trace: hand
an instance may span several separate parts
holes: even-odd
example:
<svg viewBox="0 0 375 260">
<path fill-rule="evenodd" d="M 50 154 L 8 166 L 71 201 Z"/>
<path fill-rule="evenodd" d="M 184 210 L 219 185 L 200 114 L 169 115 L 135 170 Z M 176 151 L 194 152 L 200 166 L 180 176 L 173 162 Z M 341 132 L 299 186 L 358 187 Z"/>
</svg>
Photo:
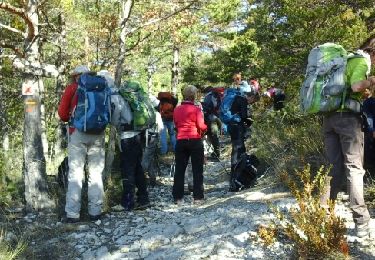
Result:
<svg viewBox="0 0 375 260">
<path fill-rule="evenodd" d="M 372 135 L 375 140 L 375 131 L 371 133 L 373 134 Z"/>
</svg>

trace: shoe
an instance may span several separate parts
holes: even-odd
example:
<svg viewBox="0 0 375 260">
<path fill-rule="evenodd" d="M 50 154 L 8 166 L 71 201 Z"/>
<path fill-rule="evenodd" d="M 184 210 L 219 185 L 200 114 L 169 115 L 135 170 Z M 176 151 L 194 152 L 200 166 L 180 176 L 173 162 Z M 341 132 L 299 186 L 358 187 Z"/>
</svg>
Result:
<svg viewBox="0 0 375 260">
<path fill-rule="evenodd" d="M 135 205 L 134 200 L 134 195 L 131 193 L 125 193 L 127 194 L 123 194 L 122 198 L 122 202 L 121 203 L 124 208 L 125 211 L 129 211 L 133 210 Z"/>
<path fill-rule="evenodd" d="M 90 222 L 91 221 L 96 221 L 101 219 L 101 214 L 97 215 L 89 215 Z"/>
<path fill-rule="evenodd" d="M 356 224 L 356 236 L 360 238 L 368 237 L 369 235 L 369 223 L 367 222 L 368 223 L 360 224 Z"/>
<path fill-rule="evenodd" d="M 174 199 L 174 204 L 179 205 L 177 206 L 181 206 L 183 203 L 184 202 L 183 199 Z"/>
<path fill-rule="evenodd" d="M 153 177 L 149 179 L 149 184 L 151 187 L 155 187 L 156 185 L 156 179 L 157 178 Z"/>
<path fill-rule="evenodd" d="M 68 224 L 72 224 L 77 223 L 81 220 L 78 218 L 72 218 L 66 217 L 64 218 L 63 218 L 62 222 Z"/>
</svg>

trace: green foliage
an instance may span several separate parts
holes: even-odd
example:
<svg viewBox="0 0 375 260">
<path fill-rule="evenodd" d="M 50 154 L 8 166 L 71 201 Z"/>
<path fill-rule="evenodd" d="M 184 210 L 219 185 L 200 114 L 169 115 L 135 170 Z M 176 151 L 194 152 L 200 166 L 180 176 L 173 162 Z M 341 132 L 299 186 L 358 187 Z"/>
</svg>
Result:
<svg viewBox="0 0 375 260">
<path fill-rule="evenodd" d="M 320 118 L 316 117 L 303 115 L 300 111 L 299 107 L 292 102 L 287 101 L 285 108 L 280 111 L 275 111 L 267 107 L 268 98 L 262 98 L 260 102 L 255 106 L 253 129 L 251 140 L 251 144 L 257 148 L 257 156 L 264 159 L 273 172 L 277 173 L 285 171 L 291 171 L 297 166 L 301 159 L 312 164 L 315 168 L 324 163 L 323 143 L 320 128 Z"/>
<path fill-rule="evenodd" d="M 320 205 L 320 197 L 323 191 L 329 169 L 322 167 L 318 170 L 313 178 L 308 164 L 302 171 L 295 171 L 295 176 L 289 172 L 284 172 L 282 175 L 283 180 L 288 186 L 294 198 L 296 199 L 298 207 L 292 207 L 288 213 L 283 213 L 279 210 L 275 209 L 276 215 L 279 221 L 277 225 L 280 233 L 284 233 L 291 241 L 300 259 L 345 259 L 349 253 L 349 248 L 345 238 L 346 230 L 344 221 L 334 213 L 334 202 L 330 202 L 328 209 Z"/>
<path fill-rule="evenodd" d="M 375 180 L 373 179 L 371 179 L 367 184 L 366 186 L 365 184 L 364 192 L 366 204 L 371 208 L 375 208 Z"/>
<path fill-rule="evenodd" d="M 25 251 L 27 247 L 27 243 L 26 242 L 23 238 L 19 239 L 16 241 L 11 241 L 9 242 L 5 239 L 7 235 L 6 231 L 2 229 L 1 231 L 0 229 L 0 259 L 9 260 L 18 259 L 19 256 Z"/>
</svg>

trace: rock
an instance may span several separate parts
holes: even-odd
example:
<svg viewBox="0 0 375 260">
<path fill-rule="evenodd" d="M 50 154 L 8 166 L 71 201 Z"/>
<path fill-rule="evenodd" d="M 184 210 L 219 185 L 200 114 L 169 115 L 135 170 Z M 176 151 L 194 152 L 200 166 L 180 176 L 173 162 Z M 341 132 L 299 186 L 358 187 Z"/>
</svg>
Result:
<svg viewBox="0 0 375 260">
<path fill-rule="evenodd" d="M 109 256 L 108 249 L 106 246 L 103 246 L 101 247 L 97 250 L 95 255 L 97 259 L 103 259 Z"/>
</svg>

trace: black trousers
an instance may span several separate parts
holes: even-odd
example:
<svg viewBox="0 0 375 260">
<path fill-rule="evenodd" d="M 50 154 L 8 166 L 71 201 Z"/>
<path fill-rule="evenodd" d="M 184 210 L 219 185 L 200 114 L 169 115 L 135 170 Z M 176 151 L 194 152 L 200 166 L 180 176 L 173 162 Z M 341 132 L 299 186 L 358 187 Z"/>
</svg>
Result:
<svg viewBox="0 0 375 260">
<path fill-rule="evenodd" d="M 135 191 L 135 187 L 137 187 L 137 197 L 138 201 L 148 200 L 147 186 L 145 177 L 143 169 L 141 165 L 142 156 L 143 154 L 142 150 L 142 146 L 141 133 L 131 138 L 121 139 L 121 150 L 122 148 L 121 157 L 121 169 L 123 189 L 123 198 L 126 194 L 130 194 L 134 195 Z"/>
<path fill-rule="evenodd" d="M 193 177 L 193 199 L 204 199 L 203 176 L 203 172 L 204 154 L 203 143 L 201 139 L 184 139 L 182 140 L 177 140 L 176 144 L 175 155 L 175 171 L 173 189 L 172 194 L 174 199 L 182 199 L 184 194 L 184 184 L 185 172 L 190 156 L 191 158 Z"/>
<path fill-rule="evenodd" d="M 230 134 L 231 140 L 232 149 L 231 154 L 231 169 L 232 175 L 233 177 L 235 167 L 240 160 L 242 154 L 246 152 L 245 141 L 245 137 L 246 129 L 243 123 L 230 123 L 228 126 L 228 130 Z"/>
</svg>

